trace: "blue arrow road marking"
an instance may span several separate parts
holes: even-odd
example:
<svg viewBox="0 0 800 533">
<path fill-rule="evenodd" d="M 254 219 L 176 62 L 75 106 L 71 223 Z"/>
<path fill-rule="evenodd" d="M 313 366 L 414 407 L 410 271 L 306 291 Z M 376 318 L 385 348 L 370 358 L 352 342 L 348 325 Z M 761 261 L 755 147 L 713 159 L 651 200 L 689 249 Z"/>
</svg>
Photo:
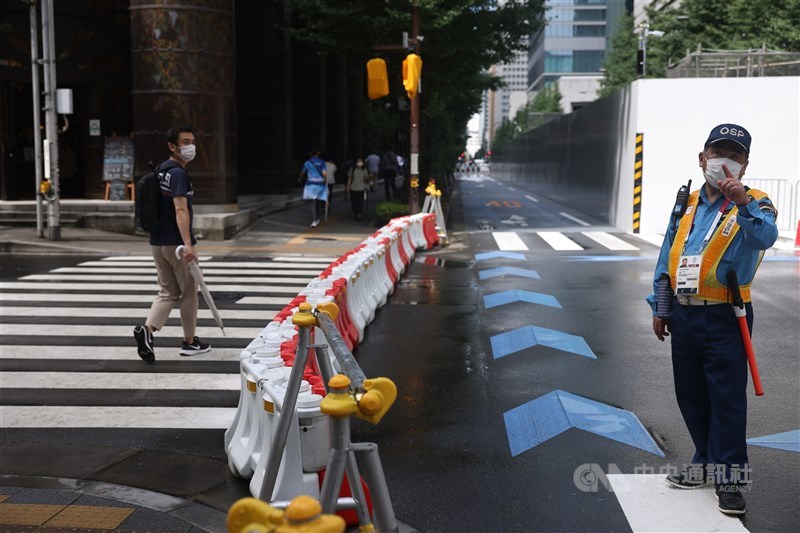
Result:
<svg viewBox="0 0 800 533">
<path fill-rule="evenodd" d="M 561 309 L 562 307 L 556 298 L 551 295 L 521 290 L 508 290 L 484 296 L 484 304 L 487 309 L 519 301 L 554 307 Z"/>
<path fill-rule="evenodd" d="M 494 252 L 489 252 L 477 254 L 475 256 L 476 261 L 493 259 L 496 258 L 503 258 L 523 260 L 523 261 L 527 259 L 525 255 L 519 253 L 509 252 L 496 251 Z"/>
<path fill-rule="evenodd" d="M 664 457 L 664 454 L 641 423 L 634 413 L 560 390 L 556 390 L 504 413 L 504 417 L 512 458 L 548 440 L 573 427 Z"/>
<path fill-rule="evenodd" d="M 595 355 L 582 337 L 536 326 L 526 326 L 508 332 L 492 336 L 491 341 L 494 360 L 505 356 L 537 345 L 545 346 L 595 359 Z"/>
<path fill-rule="evenodd" d="M 542 279 L 535 270 L 524 269 L 513 267 L 498 267 L 496 268 L 481 270 L 479 273 L 479 279 L 483 280 L 496 277 L 508 275 L 513 275 L 535 279 Z"/>
<path fill-rule="evenodd" d="M 800 453 L 800 430 L 795 430 L 782 433 L 747 439 L 747 444 L 778 449 Z"/>
</svg>

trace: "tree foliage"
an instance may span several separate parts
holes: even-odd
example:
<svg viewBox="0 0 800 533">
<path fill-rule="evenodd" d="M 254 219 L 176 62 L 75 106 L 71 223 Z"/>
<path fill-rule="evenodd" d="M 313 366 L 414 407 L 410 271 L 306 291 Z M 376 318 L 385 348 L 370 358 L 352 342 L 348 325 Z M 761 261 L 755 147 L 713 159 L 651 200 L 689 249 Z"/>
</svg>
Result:
<svg viewBox="0 0 800 533">
<path fill-rule="evenodd" d="M 637 76 L 636 65 L 638 46 L 638 39 L 634 31 L 634 21 L 632 15 L 626 13 L 618 19 L 612 42 L 612 49 L 603 64 L 605 75 L 601 81 L 600 98 L 609 94 L 635 80 Z"/>
<path fill-rule="evenodd" d="M 498 147 L 522 134 L 538 124 L 529 123 L 529 119 L 532 113 L 562 113 L 563 109 L 560 102 L 562 98 L 557 82 L 551 84 L 539 91 L 533 100 L 520 107 L 516 112 L 513 120 L 507 120 L 496 130 L 494 140 L 494 146 Z"/>
<path fill-rule="evenodd" d="M 373 45 L 400 44 L 402 32 L 411 32 L 412 8 L 417 6 L 420 18 L 420 34 L 425 37 L 419 52 L 423 59 L 421 105 L 421 165 L 431 176 L 440 175 L 449 169 L 465 144 L 465 126 L 470 117 L 479 110 L 482 91 L 499 87 L 500 79 L 485 73 L 490 66 L 511 60 L 515 52 L 526 48 L 529 37 L 541 27 L 544 0 L 393 0 L 389 1 L 369 0 L 292 0 L 293 32 L 295 37 L 315 44 L 322 54 L 346 54 L 349 64 L 357 69 L 375 54 Z M 401 97 L 404 92 L 392 73 L 399 70 L 405 52 L 384 52 L 390 71 L 391 98 Z M 368 144 L 371 132 L 367 130 L 365 136 Z"/>
<path fill-rule="evenodd" d="M 677 8 L 658 10 L 647 7 L 650 30 L 664 31 L 664 35 L 659 38 L 650 37 L 647 42 L 646 77 L 664 77 L 667 65 L 683 58 L 687 53 L 698 49 L 739 50 L 760 48 L 765 45 L 768 49 L 800 52 L 800 0 L 683 0 Z M 622 16 L 613 40 L 613 48 L 605 64 L 605 77 L 602 83 L 601 97 L 606 95 L 636 79 L 636 52 L 638 48 L 638 38 L 630 16 Z"/>
</svg>

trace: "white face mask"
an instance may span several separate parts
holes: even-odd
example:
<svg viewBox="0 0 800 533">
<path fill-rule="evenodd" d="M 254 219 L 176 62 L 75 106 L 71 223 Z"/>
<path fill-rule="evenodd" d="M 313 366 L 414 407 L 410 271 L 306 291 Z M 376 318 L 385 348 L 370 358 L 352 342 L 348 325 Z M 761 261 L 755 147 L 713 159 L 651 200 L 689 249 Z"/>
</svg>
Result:
<svg viewBox="0 0 800 533">
<path fill-rule="evenodd" d="M 358 162 L 357 161 L 356 166 L 360 168 L 361 167 L 363 167 L 363 162 Z"/>
<path fill-rule="evenodd" d="M 195 157 L 196 153 L 196 145 L 185 145 L 180 147 L 180 156 L 184 161 L 188 162 L 192 161 Z"/>
<path fill-rule="evenodd" d="M 718 189 L 717 181 L 727 179 L 723 167 L 724 164 L 728 169 L 733 177 L 738 179 L 742 166 L 742 165 L 737 162 L 727 158 L 715 158 L 711 159 L 706 159 L 706 169 L 703 173 L 708 184 L 712 186 L 714 189 Z"/>
</svg>

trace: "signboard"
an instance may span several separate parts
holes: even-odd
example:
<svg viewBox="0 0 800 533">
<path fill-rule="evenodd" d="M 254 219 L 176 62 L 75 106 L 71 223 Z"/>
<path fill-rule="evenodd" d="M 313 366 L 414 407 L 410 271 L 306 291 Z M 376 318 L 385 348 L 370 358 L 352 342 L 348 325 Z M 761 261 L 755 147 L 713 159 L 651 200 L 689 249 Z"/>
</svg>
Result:
<svg viewBox="0 0 800 533">
<path fill-rule="evenodd" d="M 90 119 L 89 122 L 89 136 L 101 136 L 101 121 L 98 119 Z"/>
<path fill-rule="evenodd" d="M 126 184 L 133 180 L 134 158 L 134 148 L 132 140 L 126 137 L 105 137 L 105 144 L 103 166 L 103 181 L 109 182 L 109 193 L 108 198 L 111 200 L 126 200 Z"/>
</svg>

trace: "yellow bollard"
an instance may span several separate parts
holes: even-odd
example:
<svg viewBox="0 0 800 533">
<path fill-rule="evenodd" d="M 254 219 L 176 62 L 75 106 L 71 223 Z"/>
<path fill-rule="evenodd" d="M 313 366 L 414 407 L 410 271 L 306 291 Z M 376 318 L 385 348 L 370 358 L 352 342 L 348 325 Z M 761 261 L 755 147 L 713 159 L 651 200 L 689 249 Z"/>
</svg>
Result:
<svg viewBox="0 0 800 533">
<path fill-rule="evenodd" d="M 227 520 L 227 528 L 229 533 L 343 533 L 346 525 L 344 519 L 335 515 L 322 515 L 322 508 L 317 500 L 309 496 L 298 496 L 292 500 L 284 512 L 271 506 L 260 500 L 253 498 L 244 498 L 237 501 L 230 509 Z"/>
</svg>

